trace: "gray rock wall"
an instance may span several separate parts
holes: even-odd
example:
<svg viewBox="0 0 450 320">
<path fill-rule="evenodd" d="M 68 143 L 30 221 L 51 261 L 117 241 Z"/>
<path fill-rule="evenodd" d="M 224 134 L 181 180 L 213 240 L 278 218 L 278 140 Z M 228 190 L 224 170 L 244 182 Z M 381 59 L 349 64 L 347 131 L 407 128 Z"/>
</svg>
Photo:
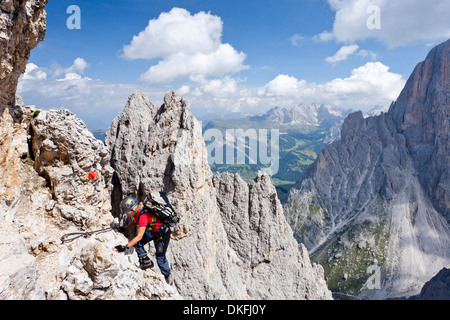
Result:
<svg viewBox="0 0 450 320">
<path fill-rule="evenodd" d="M 113 180 L 118 199 L 126 195 L 133 195 L 141 198 L 152 190 L 162 190 L 167 194 L 172 204 L 181 217 L 181 222 L 174 230 L 168 256 L 174 272 L 175 284 L 181 295 L 187 298 L 200 299 L 324 299 L 332 298 L 325 285 L 321 268 L 310 264 L 306 250 L 297 245 L 282 213 L 282 209 L 273 186 L 267 176 L 260 176 L 250 188 L 241 178 L 227 175 L 212 175 L 208 163 L 200 125 L 190 112 L 187 102 L 172 92 L 165 96 L 164 103 L 160 108 L 154 107 L 143 94 L 136 92 L 130 98 L 122 115 L 114 120 L 106 136 L 106 143 L 112 153 L 111 163 L 117 175 Z"/>
<path fill-rule="evenodd" d="M 425 282 L 450 262 L 449 194 L 450 190 L 449 171 L 450 165 L 449 141 L 450 93 L 449 79 L 450 39 L 431 51 L 424 62 L 418 64 L 398 99 L 387 113 L 365 119 L 360 112 L 350 114 L 344 122 L 340 140 L 333 143 L 323 151 L 290 193 L 285 213 L 297 239 L 311 251 L 315 259 L 323 264 L 333 290 L 362 295 L 372 298 L 383 298 L 417 293 Z M 375 262 L 380 269 L 377 287 L 374 291 L 367 288 L 368 271 Z"/>
</svg>

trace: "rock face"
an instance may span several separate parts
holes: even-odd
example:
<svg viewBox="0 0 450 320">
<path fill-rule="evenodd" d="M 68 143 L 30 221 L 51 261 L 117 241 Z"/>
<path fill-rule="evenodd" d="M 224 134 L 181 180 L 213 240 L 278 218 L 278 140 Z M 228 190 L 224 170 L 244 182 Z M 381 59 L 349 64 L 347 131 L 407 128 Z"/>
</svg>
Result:
<svg viewBox="0 0 450 320">
<path fill-rule="evenodd" d="M 102 232 L 91 236 L 61 243 L 60 238 L 63 234 L 101 229 L 111 225 L 113 217 L 110 213 L 111 170 L 108 149 L 95 139 L 82 122 L 67 110 L 40 111 L 32 107 L 19 107 L 22 115 L 21 130 L 17 132 L 16 148 L 21 154 L 18 181 L 21 192 L 15 203 L 15 208 L 2 216 L 0 231 L 3 240 L 1 244 L 1 260 L 7 262 L 0 267 L 0 298 L 5 299 L 117 299 L 252 298 L 326 299 L 331 297 L 323 279 L 323 269 L 310 263 L 307 251 L 303 246 L 298 246 L 285 219 L 274 188 L 267 176 L 262 176 L 250 187 L 238 177 L 224 174 L 213 177 L 205 160 L 206 154 L 200 127 L 181 98 L 172 93 L 165 98 L 166 104 L 156 111 L 150 124 L 141 123 L 141 127 L 150 129 L 151 135 L 140 134 L 132 135 L 117 121 L 119 132 L 114 132 L 114 137 L 149 138 L 142 150 L 135 145 L 139 140 L 117 146 L 115 155 L 119 155 L 122 147 L 134 146 L 129 158 L 121 154 L 120 159 L 138 159 L 143 150 L 150 152 L 146 172 L 143 167 L 129 168 L 128 173 L 149 174 L 151 168 L 156 176 L 147 181 L 140 177 L 137 185 L 142 195 L 158 183 L 172 198 L 172 202 L 182 216 L 182 222 L 175 230 L 169 254 L 175 277 L 175 287 L 168 286 L 157 268 L 143 271 L 138 268 L 137 256 L 133 249 L 123 254 L 114 253 L 112 247 L 128 242 L 123 235 L 113 231 Z M 225 191 L 231 188 L 243 191 L 242 195 L 236 193 L 231 205 L 222 199 L 220 210 L 216 199 L 230 195 Z M 130 97 L 130 104 L 135 106 L 149 100 L 144 95 L 137 93 Z M 130 107 L 123 112 L 132 118 L 143 109 Z M 97 171 L 97 177 L 89 181 L 88 172 Z M 241 242 L 236 236 L 234 229 L 241 231 Z M 239 212 L 235 217 L 231 213 L 235 208 Z M 124 171 L 116 170 L 117 177 Z M 123 183 L 118 190 L 125 189 Z"/>
<path fill-rule="evenodd" d="M 448 173 L 450 160 L 449 147 L 450 87 L 449 82 L 450 40 L 433 49 L 424 61 L 416 67 L 400 96 L 387 113 L 365 119 L 359 111 L 346 117 L 341 133 L 341 140 L 335 142 L 325 149 L 290 194 L 286 213 L 297 239 L 313 252 L 313 260 L 318 261 L 324 266 L 329 286 L 333 291 L 343 291 L 373 298 L 382 298 L 413 294 L 419 291 L 423 284 L 441 269 L 450 264 L 449 202 L 450 182 Z M 375 269 L 379 271 L 375 280 L 372 273 Z M 347 273 L 347 279 L 342 279 L 343 273 Z"/>
<path fill-rule="evenodd" d="M 168 299 L 181 298 L 174 288 L 167 285 L 162 275 L 153 270 L 143 271 L 139 269 L 136 255 L 131 251 L 120 255 L 113 252 L 112 248 L 119 243 L 126 243 L 127 239 L 122 235 L 113 231 L 104 232 L 62 243 L 60 239 L 62 235 L 74 232 L 92 231 L 109 227 L 113 219 L 111 214 L 110 191 L 112 170 L 109 164 L 109 152 L 100 141 L 95 140 L 82 121 L 66 110 L 57 110 L 42 111 L 37 115 L 35 108 L 23 108 L 23 120 L 23 139 L 16 142 L 25 153 L 23 159 L 19 159 L 20 168 L 18 177 L 21 193 L 17 198 L 14 211 L 10 210 L 8 215 L 2 218 L 0 232 L 3 238 L 1 245 L 2 266 L 0 270 L 0 297 L 4 299 Z M 91 170 L 97 173 L 96 178 L 89 180 L 88 174 Z"/>
<path fill-rule="evenodd" d="M 418 179 L 437 210 L 450 222 L 450 95 L 450 39 L 431 51 L 425 61 L 418 64 L 397 101 L 391 107 L 389 112 L 395 122 L 397 131 L 403 134 L 406 140 L 406 145 L 413 161 L 413 165 L 418 175 Z"/>
<path fill-rule="evenodd" d="M 31 299 L 44 297 L 44 291 L 43 286 L 39 284 L 35 258 L 26 249 L 25 241 L 10 225 L 18 209 L 21 192 L 22 164 L 20 158 L 27 153 L 28 147 L 26 142 L 27 136 L 26 130 L 21 123 L 21 99 L 15 97 L 17 82 L 20 76 L 24 72 L 30 52 L 44 37 L 46 29 L 45 12 L 44 7 L 48 0 L 38 1 L 3 0 L 0 5 L 0 73 L 0 232 L 3 240 L 1 244 L 0 299 Z"/>
<path fill-rule="evenodd" d="M 324 285 L 322 266 L 310 263 L 308 252 L 302 244 L 298 245 L 293 236 L 292 231 L 286 221 L 275 188 L 272 184 L 269 176 L 260 174 L 256 178 L 252 184 L 247 184 L 238 174 L 222 173 L 214 173 L 213 183 L 217 191 L 216 196 L 220 214 L 231 249 L 236 253 L 240 261 L 238 267 L 244 271 L 244 279 L 247 279 L 246 289 L 250 298 L 267 299 L 319 299 L 330 298 L 330 293 Z"/>
<path fill-rule="evenodd" d="M 282 214 L 282 209 L 273 186 L 267 176 L 259 176 L 250 188 L 240 177 L 226 174 L 213 176 L 209 168 L 200 125 L 191 114 L 187 103 L 173 92 L 166 95 L 162 107 L 156 108 L 143 93 L 136 92 L 130 98 L 122 115 L 116 118 L 107 133 L 105 141 L 111 152 L 111 165 L 115 170 L 113 204 L 126 195 L 134 195 L 141 199 L 152 190 L 164 191 L 181 218 L 181 222 L 175 227 L 168 253 L 175 280 L 175 286 L 183 297 L 197 299 L 327 299 L 332 295 L 326 288 L 321 267 L 311 265 L 305 248 L 297 245 Z"/>
<path fill-rule="evenodd" d="M 109 188 L 113 170 L 109 165 L 109 153 L 106 147 L 89 133 L 83 122 L 67 109 L 57 111 L 41 111 L 31 123 L 31 148 L 33 152 L 34 166 L 39 175 L 45 177 L 52 194 L 54 216 L 63 217 L 63 223 L 70 221 L 81 227 L 90 227 L 96 222 L 111 216 L 110 193 Z M 89 172 L 95 172 L 95 178 L 89 179 Z"/>
<path fill-rule="evenodd" d="M 259 176 L 250 188 L 238 177 L 223 175 L 213 177 L 208 165 L 200 125 L 190 113 L 186 102 L 173 93 L 166 95 L 163 107 L 158 109 L 143 94 L 137 93 L 131 96 L 123 114 L 114 121 L 106 139 L 109 149 L 93 137 L 81 120 L 67 110 L 42 111 L 23 106 L 20 98 L 15 96 L 17 81 L 25 66 L 31 50 L 45 35 L 45 0 L 3 0 L 0 5 L 0 40 L 1 44 L 0 65 L 0 299 L 122 299 L 243 298 L 330 299 L 331 295 L 323 279 L 323 268 L 310 262 L 306 248 L 297 245 L 286 222 L 274 189 L 267 176 Z M 159 270 L 140 270 L 133 248 L 120 255 L 111 248 L 128 240 L 121 234 L 110 230 L 61 242 L 61 235 L 102 229 L 111 226 L 117 205 L 123 194 L 134 194 L 140 197 L 154 189 L 166 191 L 183 220 L 174 231 L 168 255 L 175 275 L 175 287 L 167 285 Z M 242 190 L 243 194 L 234 193 L 232 203 L 218 202 L 218 198 L 231 196 L 225 190 Z"/>
<path fill-rule="evenodd" d="M 46 31 L 46 13 L 44 8 L 49 0 L 30 0 L 26 1 L 16 0 L 3 0 L 0 5 L 0 46 L 2 49 L 0 53 L 0 79 L 1 83 L 0 102 L 1 110 L 7 106 L 13 106 L 18 80 L 21 74 L 25 72 L 26 64 L 30 55 L 30 51 L 37 46 L 38 43 L 44 39 Z"/>
<path fill-rule="evenodd" d="M 20 193 L 18 180 L 19 172 L 19 155 L 14 142 L 14 135 L 20 131 L 20 116 L 17 112 L 15 96 L 18 79 L 25 70 L 27 61 L 30 55 L 30 51 L 44 38 L 46 30 L 46 14 L 44 8 L 48 0 L 31 0 L 27 1 L 11 0 L 3 0 L 0 5 L 0 54 L 0 212 L 7 213 L 10 209 L 14 210 L 14 206 Z"/>
<path fill-rule="evenodd" d="M 444 267 L 440 272 L 424 285 L 419 295 L 411 297 L 410 300 L 450 300 L 450 269 Z"/>
</svg>

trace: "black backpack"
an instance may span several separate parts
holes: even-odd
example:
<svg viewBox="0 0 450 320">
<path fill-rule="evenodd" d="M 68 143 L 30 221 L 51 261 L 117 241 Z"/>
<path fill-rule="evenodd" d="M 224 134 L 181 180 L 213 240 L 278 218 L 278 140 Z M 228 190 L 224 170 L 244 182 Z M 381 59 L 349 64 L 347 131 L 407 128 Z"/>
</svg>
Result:
<svg viewBox="0 0 450 320">
<path fill-rule="evenodd" d="M 162 221 L 166 226 L 170 227 L 174 227 L 180 220 L 180 218 L 175 211 L 171 205 L 165 193 L 161 192 L 152 192 L 143 202 L 145 208 L 156 214 Z"/>
</svg>

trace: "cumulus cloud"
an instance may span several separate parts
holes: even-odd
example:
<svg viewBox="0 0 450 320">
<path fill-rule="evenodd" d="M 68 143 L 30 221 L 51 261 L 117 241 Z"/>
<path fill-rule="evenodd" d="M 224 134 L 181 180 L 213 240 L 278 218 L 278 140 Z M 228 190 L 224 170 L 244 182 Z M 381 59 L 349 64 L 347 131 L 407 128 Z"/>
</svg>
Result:
<svg viewBox="0 0 450 320">
<path fill-rule="evenodd" d="M 328 41 L 333 39 L 346 44 L 352 44 L 356 41 L 371 38 L 376 38 L 391 47 L 404 46 L 418 41 L 422 41 L 427 43 L 444 39 L 450 37 L 450 19 L 448 18 L 450 10 L 450 0 L 435 0 L 431 2 L 419 0 L 328 0 L 331 9 L 336 11 L 333 30 L 324 32 L 314 37 L 315 41 Z M 372 28 L 378 24 L 377 28 Z"/>
<path fill-rule="evenodd" d="M 243 64 L 247 56 L 242 52 L 236 51 L 230 44 L 221 42 L 223 25 L 221 18 L 202 11 L 193 15 L 187 10 L 180 8 L 174 8 L 169 12 L 162 13 L 157 19 L 150 20 L 148 25 L 145 29 L 132 39 L 131 43 L 123 47 L 123 57 L 130 60 L 141 59 L 151 60 L 156 58 L 160 59 L 156 65 L 151 66 L 149 70 L 141 76 L 142 80 L 151 83 L 169 83 L 177 80 L 186 79 L 195 81 L 210 77 L 218 77 L 238 72 L 249 67 Z"/>
<path fill-rule="evenodd" d="M 100 80 L 94 80 L 78 73 L 84 72 L 88 64 L 84 64 L 81 60 L 76 59 L 72 65 L 68 67 L 64 67 L 59 65 L 54 65 L 50 68 L 40 67 L 33 63 L 28 63 L 25 74 L 20 77 L 17 90 L 18 94 L 23 98 L 25 104 L 32 104 L 44 109 L 53 108 L 67 108 L 85 120 L 86 124 L 91 128 L 103 129 L 108 128 L 112 120 L 121 110 L 125 104 L 129 95 L 137 89 L 135 84 L 111 83 Z M 163 95 L 163 92 L 158 92 L 157 96 Z"/>
<path fill-rule="evenodd" d="M 280 74 L 266 84 L 260 87 L 250 88 L 246 86 L 244 80 L 240 81 L 230 78 L 226 81 L 216 81 L 205 83 L 198 87 L 193 88 L 185 96 L 193 106 L 203 106 L 211 111 L 218 109 L 232 111 L 242 111 L 259 113 L 275 105 L 289 107 L 302 103 L 318 103 L 329 104 L 340 108 L 368 111 L 376 105 L 387 107 L 397 99 L 406 82 L 402 75 L 388 71 L 389 67 L 379 62 L 369 62 L 364 65 L 354 69 L 347 77 L 333 79 L 323 83 L 314 83 L 285 74 Z"/>
<path fill-rule="evenodd" d="M 45 80 L 47 77 L 47 73 L 39 68 L 36 64 L 32 63 L 28 63 L 26 66 L 26 68 L 25 72 L 22 77 L 23 79 L 32 80 Z"/>
<path fill-rule="evenodd" d="M 180 84 L 177 91 L 195 108 L 215 112 L 220 110 L 253 112 L 259 113 L 275 105 L 290 107 L 302 103 L 323 103 L 339 107 L 356 109 L 367 111 L 375 105 L 388 106 L 397 98 L 405 83 L 401 75 L 389 71 L 389 67 L 379 62 L 369 62 L 364 65 L 356 68 L 346 77 L 333 79 L 323 83 L 316 83 L 285 74 L 280 74 L 263 86 L 257 87 L 249 87 L 245 79 L 238 78 L 227 75 L 222 77 L 200 78 L 193 82 Z M 71 67 L 53 66 L 49 68 L 43 68 L 29 62 L 25 74 L 19 79 L 18 92 L 24 99 L 25 103 L 32 103 L 41 108 L 69 108 L 85 121 L 89 128 L 107 128 L 115 116 L 120 113 L 129 95 L 137 89 L 146 93 L 157 106 L 169 89 L 165 86 L 158 86 L 147 84 L 140 85 L 123 83 L 112 83 L 88 77 L 72 71 Z"/>
<path fill-rule="evenodd" d="M 246 68 L 241 64 L 245 58 L 245 54 L 239 53 L 229 44 L 221 44 L 215 51 L 208 53 L 199 52 L 194 54 L 187 54 L 183 52 L 175 53 L 158 62 L 158 64 L 152 67 L 145 73 L 141 77 L 142 80 L 152 83 L 168 83 L 182 79 L 188 79 L 193 81 L 214 76 L 222 76 L 229 73 L 235 73 Z"/>
<path fill-rule="evenodd" d="M 87 65 L 85 59 L 77 58 L 70 67 L 64 68 L 60 66 L 54 66 L 53 69 L 39 67 L 33 63 L 28 63 L 25 74 L 19 79 L 17 92 L 21 95 L 25 95 L 31 93 L 48 98 L 48 101 L 55 101 L 55 97 L 60 101 L 73 101 L 73 104 L 80 106 L 85 104 L 91 96 L 95 98 L 97 89 L 106 83 L 98 80 L 95 81 L 88 77 L 84 77 L 74 71 L 83 72 Z M 61 70 L 64 70 L 62 77 Z"/>
<path fill-rule="evenodd" d="M 258 89 L 258 96 L 279 97 L 293 97 L 301 95 L 301 90 L 306 88 L 306 84 L 307 84 L 305 80 L 298 80 L 294 77 L 287 75 L 281 74 L 267 84 L 263 87 Z"/>
<path fill-rule="evenodd" d="M 388 105 L 397 98 L 404 86 L 406 81 L 402 77 L 402 75 L 390 72 L 389 67 L 379 62 L 368 62 L 363 66 L 353 69 L 350 76 L 343 79 L 339 78 L 320 84 L 309 82 L 287 75 L 279 75 L 274 79 L 256 91 L 260 99 L 271 98 L 276 98 L 280 101 L 284 100 L 288 102 L 295 101 L 326 103 L 341 107 L 359 109 L 366 109 L 378 105 Z"/>
<path fill-rule="evenodd" d="M 350 77 L 342 79 L 338 78 L 317 87 L 317 91 L 321 93 L 331 101 L 333 100 L 337 101 L 341 99 L 342 103 L 350 103 L 354 105 L 360 104 L 365 106 L 374 105 L 385 105 L 397 99 L 406 82 L 400 74 L 389 72 L 389 67 L 379 62 L 369 62 L 363 66 L 352 70 Z"/>
<path fill-rule="evenodd" d="M 79 74 L 83 74 L 87 67 L 88 68 L 90 66 L 83 58 L 77 57 L 79 58 L 76 58 L 71 66 L 65 70 L 65 73 Z"/>
<path fill-rule="evenodd" d="M 340 61 L 346 60 L 349 56 L 355 53 L 359 48 L 359 46 L 357 45 L 351 45 L 349 46 L 344 46 L 339 49 L 336 53 L 336 54 L 330 57 L 327 57 L 325 60 L 330 63 L 336 63 Z"/>
</svg>

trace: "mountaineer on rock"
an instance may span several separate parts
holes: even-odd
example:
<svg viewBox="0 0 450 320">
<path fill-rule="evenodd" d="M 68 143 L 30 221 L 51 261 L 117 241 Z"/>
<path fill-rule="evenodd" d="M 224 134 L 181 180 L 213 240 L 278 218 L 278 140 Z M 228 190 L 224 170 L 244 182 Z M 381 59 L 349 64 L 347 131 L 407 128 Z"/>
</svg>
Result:
<svg viewBox="0 0 450 320">
<path fill-rule="evenodd" d="M 133 218 L 133 220 L 125 227 L 119 228 L 123 231 L 137 224 L 138 228 L 137 235 L 126 245 L 119 245 L 114 248 L 115 251 L 121 253 L 135 245 L 141 269 L 152 268 L 154 264 L 147 255 L 144 246 L 152 240 L 154 241 L 156 252 L 156 260 L 161 272 L 165 277 L 166 282 L 171 285 L 173 283 L 173 279 L 166 253 L 170 240 L 171 231 L 169 227 L 164 224 L 154 211 L 140 203 L 135 197 L 128 196 L 121 201 L 120 206 L 121 213 Z"/>
</svg>

